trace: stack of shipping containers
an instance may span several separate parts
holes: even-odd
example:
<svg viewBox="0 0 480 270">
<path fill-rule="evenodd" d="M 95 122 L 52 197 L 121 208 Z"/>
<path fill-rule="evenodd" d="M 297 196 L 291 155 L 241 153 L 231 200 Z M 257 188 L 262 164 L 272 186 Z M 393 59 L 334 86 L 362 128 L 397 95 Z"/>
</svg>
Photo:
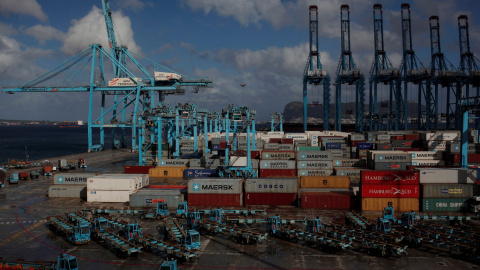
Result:
<svg viewBox="0 0 480 270">
<path fill-rule="evenodd" d="M 352 203 L 352 193 L 350 189 L 350 179 L 346 176 L 300 176 L 301 208 L 308 208 L 331 209 L 337 209 L 346 210 L 351 209 Z"/>
<path fill-rule="evenodd" d="M 49 186 L 48 195 L 50 197 L 70 197 L 81 198 L 85 200 L 87 199 L 87 178 L 92 177 L 99 174 L 89 173 L 57 173 L 53 175 L 53 185 Z"/>
<path fill-rule="evenodd" d="M 367 211 L 380 211 L 389 204 L 387 202 L 392 202 L 395 209 L 402 212 L 417 211 L 419 210 L 419 197 L 420 193 L 419 182 L 419 175 L 418 171 L 373 171 L 367 170 L 361 172 L 361 181 L 360 190 L 362 201 L 362 210 Z"/>
<path fill-rule="evenodd" d="M 195 178 L 188 181 L 188 190 L 187 201 L 190 206 L 228 206 L 237 207 L 243 205 L 243 179 L 239 178 Z"/>
<path fill-rule="evenodd" d="M 297 178 L 253 178 L 245 180 L 245 205 L 297 205 L 298 189 L 298 185 Z"/>
<path fill-rule="evenodd" d="M 134 193 L 139 189 L 143 187 L 145 180 L 142 176 L 138 175 L 122 174 L 106 174 L 87 178 L 87 202 L 129 202 L 130 194 Z"/>
</svg>

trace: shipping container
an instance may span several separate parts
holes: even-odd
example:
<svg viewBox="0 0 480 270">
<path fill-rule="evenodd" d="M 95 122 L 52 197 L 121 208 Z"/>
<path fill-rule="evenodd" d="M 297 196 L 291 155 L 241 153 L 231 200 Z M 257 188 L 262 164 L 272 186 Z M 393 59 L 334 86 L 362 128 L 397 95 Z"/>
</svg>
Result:
<svg viewBox="0 0 480 270">
<path fill-rule="evenodd" d="M 389 202 L 392 202 L 394 208 L 396 212 L 408 212 L 412 211 L 419 212 L 419 198 L 362 198 L 362 211 L 383 211 L 384 208 L 387 207 Z"/>
<path fill-rule="evenodd" d="M 269 151 L 273 150 L 274 151 L 278 151 L 279 149 L 279 143 L 267 143 L 263 145 L 263 149 L 265 150 L 269 150 Z M 278 139 L 279 141 L 281 140 L 279 139 Z"/>
<path fill-rule="evenodd" d="M 443 160 L 444 155 L 444 151 L 414 151 L 416 152 L 410 151 L 411 152 L 407 152 L 412 155 L 412 162 L 416 160 Z"/>
<path fill-rule="evenodd" d="M 356 146 L 358 150 L 373 150 L 375 145 L 372 143 L 357 143 Z M 354 146 L 353 143 L 352 146 Z"/>
<path fill-rule="evenodd" d="M 296 167 L 296 162 L 293 160 L 260 160 L 260 168 L 263 169 L 295 169 Z"/>
<path fill-rule="evenodd" d="M 435 211 L 444 212 L 470 212 L 470 204 L 473 200 L 470 198 L 423 198 L 422 201 L 422 211 L 427 212 L 437 212 Z"/>
<path fill-rule="evenodd" d="M 411 167 L 411 162 L 407 163 L 399 163 L 401 162 L 395 163 L 388 163 L 383 162 L 379 163 L 375 163 L 373 167 L 374 170 L 389 170 L 396 171 L 403 170 L 407 170 L 410 165 Z"/>
<path fill-rule="evenodd" d="M 245 192 L 252 193 L 296 193 L 298 190 L 298 182 L 297 178 L 266 178 L 268 179 L 260 178 L 253 178 L 245 180 Z"/>
<path fill-rule="evenodd" d="M 129 176 L 140 177 L 141 179 L 141 187 L 145 187 L 150 185 L 150 178 L 148 174 L 148 173 L 146 174 L 129 174 Z M 111 174 L 104 174 L 107 175 L 113 175 Z M 126 177 L 125 175 L 124 177 Z"/>
<path fill-rule="evenodd" d="M 239 207 L 243 205 L 243 193 L 237 194 L 207 194 L 193 193 L 189 193 L 187 198 L 189 207 L 196 206 L 201 206 L 224 207 Z"/>
<path fill-rule="evenodd" d="M 404 137 L 405 140 L 420 140 L 420 134 L 405 134 Z"/>
<path fill-rule="evenodd" d="M 301 192 L 301 208 L 313 208 L 329 210 L 351 210 L 353 205 L 352 203 L 353 201 L 351 195 L 341 194 L 336 193 L 332 192 Z"/>
<path fill-rule="evenodd" d="M 350 186 L 350 178 L 345 176 L 301 176 L 300 181 L 300 187 L 303 188 L 349 188 Z"/>
<path fill-rule="evenodd" d="M 426 141 L 460 141 L 461 139 L 460 135 L 460 131 L 438 131 L 434 133 L 431 132 L 425 133 L 421 135 L 423 140 Z"/>
<path fill-rule="evenodd" d="M 298 170 L 297 176 L 328 176 L 333 175 L 333 170 L 331 169 L 322 170 L 312 169 L 300 169 L 302 170 Z"/>
<path fill-rule="evenodd" d="M 277 159 L 286 160 L 295 159 L 295 152 L 293 151 L 262 151 L 262 159 Z"/>
<path fill-rule="evenodd" d="M 300 161 L 332 161 L 333 159 L 333 155 L 331 151 L 304 151 L 300 152 L 297 152 L 297 160 Z"/>
<path fill-rule="evenodd" d="M 243 190 L 243 179 L 239 178 L 195 178 L 197 179 L 192 179 L 188 181 L 188 194 L 204 193 L 205 194 L 240 194 Z"/>
<path fill-rule="evenodd" d="M 292 193 L 273 193 L 269 192 L 265 193 L 245 192 L 245 205 L 286 205 L 297 206 L 298 192 Z"/>
<path fill-rule="evenodd" d="M 166 203 L 171 208 L 176 208 L 180 202 L 184 202 L 184 196 L 179 189 L 174 189 L 170 190 L 154 189 L 149 189 L 145 190 L 140 190 L 130 195 L 130 207 L 156 207 L 158 202 L 162 202 Z"/>
<path fill-rule="evenodd" d="M 407 170 L 401 171 L 377 171 L 365 170 L 361 172 L 361 184 L 370 184 L 393 185 L 398 184 L 419 185 L 419 175 L 418 171 L 405 171 Z"/>
<path fill-rule="evenodd" d="M 154 167 L 156 168 L 151 168 L 149 171 L 149 176 L 152 177 L 183 177 L 185 169 L 189 169 L 186 167 Z"/>
<path fill-rule="evenodd" d="M 365 168 L 366 166 L 366 160 L 362 159 L 343 159 L 339 160 L 334 160 L 333 162 L 333 166 L 336 167 L 361 167 Z"/>
<path fill-rule="evenodd" d="M 65 185 L 69 184 L 74 185 L 81 185 L 86 186 L 87 184 L 87 178 L 92 177 L 93 177 L 100 174 L 90 173 L 55 173 L 53 176 L 53 184 L 56 185 L 56 184 Z"/>
<path fill-rule="evenodd" d="M 124 173 L 127 174 L 148 174 L 150 168 L 155 168 L 155 166 L 142 166 L 139 165 L 135 166 L 125 166 L 124 169 Z"/>
<path fill-rule="evenodd" d="M 189 165 L 189 159 L 162 159 L 158 161 L 159 168 L 160 167 L 188 167 Z M 184 150 L 183 152 L 185 152 Z"/>
<path fill-rule="evenodd" d="M 260 169 L 259 172 L 259 177 L 295 177 L 296 175 L 296 170 L 294 169 Z"/>
<path fill-rule="evenodd" d="M 362 134 L 350 134 L 349 136 L 349 140 L 353 142 L 354 141 L 365 141 L 365 136 Z"/>
<path fill-rule="evenodd" d="M 296 145 L 295 150 L 299 155 L 299 152 L 316 152 L 323 151 L 324 149 L 324 147 L 320 146 L 297 146 Z"/>
<path fill-rule="evenodd" d="M 474 184 L 422 184 L 422 192 L 423 198 L 472 198 L 474 194 L 473 195 L 473 190 Z"/>
<path fill-rule="evenodd" d="M 120 175 L 100 175 L 88 178 L 87 181 L 87 190 L 99 190 L 114 191 L 118 190 L 119 191 L 135 191 L 142 187 L 142 178 L 137 176 L 132 176 L 129 174 L 122 174 L 124 175 L 118 174 Z"/>
<path fill-rule="evenodd" d="M 411 165 L 413 166 L 424 167 L 444 167 L 445 165 L 445 161 L 441 160 L 414 160 Z"/>
<path fill-rule="evenodd" d="M 210 169 L 216 169 L 223 164 L 224 160 L 219 159 L 205 158 L 200 158 L 198 159 L 190 159 L 190 163 L 189 167 L 198 168 L 203 167 L 201 168 Z"/>
<path fill-rule="evenodd" d="M 218 173 L 216 169 L 212 169 L 194 168 L 190 168 L 185 170 L 184 171 L 184 177 L 210 177 L 217 176 Z"/>
<path fill-rule="evenodd" d="M 477 170 L 472 169 L 452 168 L 417 168 L 419 175 L 420 183 L 424 184 L 433 183 L 442 183 L 446 184 L 450 183 L 455 184 L 474 184 L 478 179 Z"/>
<path fill-rule="evenodd" d="M 294 151 L 295 149 L 294 145 L 292 144 L 280 144 L 278 150 L 281 151 Z"/>
<path fill-rule="evenodd" d="M 297 161 L 297 169 L 333 169 L 333 162 L 331 161 Z"/>
<path fill-rule="evenodd" d="M 390 151 L 386 153 L 382 153 L 382 151 L 371 151 L 369 152 L 373 155 L 371 160 L 375 162 L 376 163 L 395 163 L 399 162 L 406 163 L 411 163 L 412 159 L 411 155 L 403 152 L 397 151 L 396 152 L 398 153 L 392 153 L 396 151 L 392 151 Z M 369 160 L 370 162 L 370 158 L 369 156 Z"/>
<path fill-rule="evenodd" d="M 361 171 L 365 169 L 354 168 L 340 167 L 339 167 L 335 169 L 335 174 L 338 176 L 346 176 L 350 177 L 350 180 L 355 179 L 360 179 L 361 175 Z"/>
<path fill-rule="evenodd" d="M 330 143 L 326 143 L 325 146 L 327 150 L 334 149 L 341 149 L 342 145 L 342 143 L 338 142 L 328 142 Z"/>
<path fill-rule="evenodd" d="M 48 190 L 48 197 L 51 198 L 66 198 L 64 197 L 73 198 L 80 198 L 84 200 L 87 200 L 87 190 L 86 185 L 74 185 L 70 184 L 64 185 L 60 184 L 56 184 L 51 186 L 50 186 Z"/>
<path fill-rule="evenodd" d="M 332 152 L 332 155 L 334 159 L 339 159 L 343 158 L 344 154 L 344 150 L 342 149 L 332 149 L 328 150 L 328 151 Z M 349 152 L 351 151 L 346 150 Z"/>
<path fill-rule="evenodd" d="M 400 184 L 392 185 L 378 185 L 380 184 L 373 185 L 363 184 L 360 186 L 361 196 L 363 198 L 419 198 L 420 192 L 419 185 L 404 185 Z"/>
<path fill-rule="evenodd" d="M 122 190 L 89 190 L 87 186 L 87 202 L 118 202 L 120 203 L 129 202 L 129 200 L 130 194 L 134 193 L 134 191 Z"/>
</svg>

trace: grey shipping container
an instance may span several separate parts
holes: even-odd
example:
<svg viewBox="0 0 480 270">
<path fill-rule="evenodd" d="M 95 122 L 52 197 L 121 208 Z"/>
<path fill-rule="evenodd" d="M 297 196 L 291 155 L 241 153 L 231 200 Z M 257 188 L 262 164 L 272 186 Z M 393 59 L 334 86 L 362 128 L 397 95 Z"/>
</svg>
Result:
<svg viewBox="0 0 480 270">
<path fill-rule="evenodd" d="M 261 155 L 262 159 L 281 159 L 286 160 L 295 159 L 295 152 L 291 151 L 262 151 Z"/>
<path fill-rule="evenodd" d="M 188 181 L 188 194 L 238 194 L 242 193 L 243 189 L 243 179 L 235 178 L 196 178 Z"/>
<path fill-rule="evenodd" d="M 333 152 L 332 153 L 333 158 L 342 158 L 344 153 L 344 150 L 338 149 L 331 149 L 327 151 Z"/>
<path fill-rule="evenodd" d="M 255 179 L 247 179 L 245 182 L 245 192 L 268 193 L 298 193 L 298 183 L 297 178 L 257 178 Z"/>
<path fill-rule="evenodd" d="M 332 161 L 297 161 L 297 169 L 333 169 L 333 166 Z"/>
<path fill-rule="evenodd" d="M 266 150 L 279 150 L 279 144 L 277 143 L 267 143 L 263 145 L 263 149 Z"/>
<path fill-rule="evenodd" d="M 335 169 L 335 174 L 339 176 L 348 176 L 352 179 L 354 178 L 358 179 L 360 178 L 362 169 L 353 169 L 355 168 L 345 169 L 340 167 L 340 168 Z"/>
<path fill-rule="evenodd" d="M 180 202 L 184 202 L 184 195 L 178 190 L 172 190 L 151 189 L 141 190 L 135 193 L 130 194 L 130 207 L 155 207 L 159 201 L 166 202 L 169 208 L 176 208 Z"/>
<path fill-rule="evenodd" d="M 473 198 L 473 185 L 469 184 L 422 184 L 422 192 L 423 198 Z"/>
<path fill-rule="evenodd" d="M 86 186 L 87 184 L 87 178 L 95 176 L 100 174 L 90 173 L 55 173 L 53 176 L 53 184 L 56 185 L 60 184 L 61 185 L 69 185 L 67 184 L 74 185 L 81 185 Z"/>
<path fill-rule="evenodd" d="M 260 160 L 260 169 L 295 169 L 296 167 L 296 162 L 293 160 Z"/>
<path fill-rule="evenodd" d="M 333 155 L 331 151 L 303 151 L 301 152 L 297 152 L 296 159 L 299 160 L 306 161 L 310 160 L 319 161 L 329 161 L 333 160 Z"/>
<path fill-rule="evenodd" d="M 198 168 L 200 167 L 208 169 L 216 169 L 224 162 L 220 162 L 223 160 L 217 159 L 213 159 L 209 158 L 205 159 L 206 158 L 203 158 L 199 159 L 190 159 L 190 165 L 188 166 Z"/>
<path fill-rule="evenodd" d="M 411 165 L 411 161 L 410 163 L 400 163 L 402 162 L 391 163 L 379 162 L 381 163 L 375 162 L 372 169 L 377 170 L 407 170 L 407 166 L 409 166 Z"/>
<path fill-rule="evenodd" d="M 333 170 L 331 169 L 320 170 L 316 169 L 299 169 L 297 173 L 298 176 L 328 176 L 333 175 Z"/>
<path fill-rule="evenodd" d="M 48 192 L 48 197 L 53 198 L 80 198 L 84 200 L 88 199 L 87 198 L 87 189 L 86 185 L 64 185 L 56 184 L 58 185 L 53 185 L 49 187 Z"/>
<path fill-rule="evenodd" d="M 362 159 L 340 159 L 338 160 L 334 160 L 333 163 L 334 167 L 366 167 L 366 160 Z"/>
<path fill-rule="evenodd" d="M 431 211 L 454 212 L 466 212 L 470 210 L 469 203 L 473 200 L 470 198 L 423 198 L 421 204 L 423 212 Z"/>
<path fill-rule="evenodd" d="M 189 159 L 162 159 L 158 161 L 158 166 L 177 167 L 185 167 L 189 166 Z"/>
<path fill-rule="evenodd" d="M 365 141 L 365 136 L 362 134 L 350 134 L 349 136 L 349 140 L 352 141 Z"/>
<path fill-rule="evenodd" d="M 374 158 L 375 163 L 384 162 L 390 163 L 393 162 L 407 162 L 411 163 L 412 159 L 412 157 L 410 154 L 406 153 L 395 153 L 397 154 L 389 153 L 384 153 L 386 154 L 378 153 L 379 152 L 375 153 Z"/>
<path fill-rule="evenodd" d="M 477 170 L 475 169 L 448 168 L 418 168 L 420 179 L 420 184 L 435 183 L 441 183 L 448 184 L 446 183 L 459 184 L 474 184 L 478 178 Z"/>
<path fill-rule="evenodd" d="M 295 148 L 293 144 L 279 144 L 279 150 L 282 151 L 294 151 Z"/>
</svg>

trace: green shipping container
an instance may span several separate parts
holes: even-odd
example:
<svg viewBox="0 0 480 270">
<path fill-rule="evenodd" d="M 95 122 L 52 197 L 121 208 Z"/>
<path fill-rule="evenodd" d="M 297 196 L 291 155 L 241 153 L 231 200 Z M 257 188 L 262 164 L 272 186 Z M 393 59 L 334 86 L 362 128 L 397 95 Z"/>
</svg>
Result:
<svg viewBox="0 0 480 270">
<path fill-rule="evenodd" d="M 443 212 L 469 212 L 471 198 L 424 198 L 422 201 L 422 212 L 434 212 L 438 211 Z"/>
<path fill-rule="evenodd" d="M 320 146 L 298 146 L 294 148 L 296 152 L 311 151 L 324 151 L 324 147 Z"/>
</svg>

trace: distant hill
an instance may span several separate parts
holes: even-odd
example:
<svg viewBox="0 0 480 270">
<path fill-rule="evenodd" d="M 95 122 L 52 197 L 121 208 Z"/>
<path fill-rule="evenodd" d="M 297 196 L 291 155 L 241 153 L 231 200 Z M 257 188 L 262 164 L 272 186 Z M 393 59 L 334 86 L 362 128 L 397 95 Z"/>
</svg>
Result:
<svg viewBox="0 0 480 270">
<path fill-rule="evenodd" d="M 283 114 L 283 118 L 285 122 L 289 122 L 304 118 L 303 117 L 303 102 L 299 101 L 294 101 L 287 104 L 284 108 Z M 316 106 L 308 106 L 307 111 L 308 117 L 323 118 L 323 104 L 320 104 Z M 416 117 L 418 113 L 418 103 L 411 100 L 408 104 L 408 111 L 410 117 Z M 355 102 L 349 102 L 347 103 L 342 103 L 341 110 L 342 117 L 347 115 L 347 110 L 351 110 L 355 114 Z M 382 114 L 388 112 L 389 108 L 387 107 L 382 108 L 380 102 L 378 102 L 378 106 L 379 114 Z M 335 105 L 330 103 L 330 117 L 333 118 L 335 110 Z M 368 105 L 366 105 L 363 111 L 368 111 Z M 422 104 L 422 110 L 425 110 L 425 106 Z M 395 106 L 395 103 L 392 104 Z"/>
</svg>

